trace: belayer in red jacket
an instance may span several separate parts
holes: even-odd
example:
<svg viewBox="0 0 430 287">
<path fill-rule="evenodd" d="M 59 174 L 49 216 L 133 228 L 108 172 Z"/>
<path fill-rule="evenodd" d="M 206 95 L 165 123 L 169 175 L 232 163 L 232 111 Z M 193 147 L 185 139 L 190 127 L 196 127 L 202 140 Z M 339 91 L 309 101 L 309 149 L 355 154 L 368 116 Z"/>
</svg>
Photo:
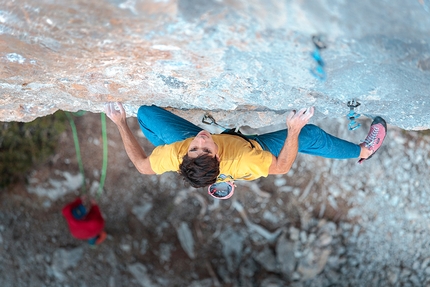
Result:
<svg viewBox="0 0 430 287">
<path fill-rule="evenodd" d="M 69 229 L 73 237 L 83 240 L 87 240 L 90 245 L 101 244 L 106 238 L 106 233 L 104 230 L 104 226 L 105 222 L 103 217 L 97 204 L 93 201 L 91 202 L 91 206 L 88 212 L 82 202 L 82 200 L 79 196 L 76 200 L 68 204 L 63 208 L 62 213 L 66 219 L 69 226 Z"/>
</svg>

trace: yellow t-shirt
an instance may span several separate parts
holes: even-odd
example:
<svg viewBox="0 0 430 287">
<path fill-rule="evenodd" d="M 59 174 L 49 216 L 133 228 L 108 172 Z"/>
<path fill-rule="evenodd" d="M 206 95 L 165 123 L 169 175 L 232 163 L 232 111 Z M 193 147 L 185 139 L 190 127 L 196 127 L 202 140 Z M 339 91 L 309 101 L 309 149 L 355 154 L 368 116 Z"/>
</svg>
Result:
<svg viewBox="0 0 430 287">
<path fill-rule="evenodd" d="M 239 136 L 224 134 L 211 135 L 218 148 L 218 154 L 220 158 L 220 175 L 230 176 L 235 180 L 253 180 L 262 177 L 268 176 L 269 167 L 272 162 L 272 153 L 262 150 L 261 146 L 256 141 L 251 140 L 255 148 L 252 148 L 249 142 Z M 168 145 L 159 146 L 155 148 L 149 158 L 151 166 L 156 174 L 161 174 L 170 171 L 178 171 L 183 157 L 187 152 L 189 146 L 193 138 L 191 138 Z"/>
</svg>

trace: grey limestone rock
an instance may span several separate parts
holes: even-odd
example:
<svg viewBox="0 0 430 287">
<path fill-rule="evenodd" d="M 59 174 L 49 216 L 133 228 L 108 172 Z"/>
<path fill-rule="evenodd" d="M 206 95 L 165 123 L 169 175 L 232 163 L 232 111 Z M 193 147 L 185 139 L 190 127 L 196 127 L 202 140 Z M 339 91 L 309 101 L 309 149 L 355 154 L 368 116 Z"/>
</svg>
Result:
<svg viewBox="0 0 430 287">
<path fill-rule="evenodd" d="M 265 248 L 256 254 L 255 258 L 258 263 L 262 265 L 264 269 L 268 271 L 275 272 L 277 271 L 277 265 L 276 258 L 274 253 L 270 248 L 266 246 Z"/>
<path fill-rule="evenodd" d="M 242 231 L 236 232 L 233 228 L 229 227 L 220 234 L 219 239 L 222 246 L 222 252 L 227 262 L 227 267 L 228 271 L 233 272 L 238 267 L 242 257 L 243 253 L 243 248 L 245 237 Z"/>
<path fill-rule="evenodd" d="M 284 232 L 279 238 L 276 245 L 276 253 L 277 259 L 281 273 L 288 279 L 292 278 L 292 275 L 295 269 L 296 261 L 294 254 L 294 242 L 288 240 L 286 233 Z"/>
<path fill-rule="evenodd" d="M 148 270 L 146 266 L 140 263 L 135 263 L 133 264 L 132 264 L 127 267 L 128 271 L 132 274 L 139 284 L 144 287 L 154 287 L 159 286 L 159 285 L 153 282 L 148 273 Z"/>
<path fill-rule="evenodd" d="M 65 249 L 59 249 L 54 252 L 51 268 L 54 276 L 61 281 L 66 276 L 65 273 L 71 268 L 76 267 L 79 262 L 82 258 L 83 254 L 83 249 L 80 247 L 69 250 Z"/>
<path fill-rule="evenodd" d="M 323 270 L 328 260 L 329 254 L 330 256 L 331 251 L 330 249 L 326 249 L 312 248 L 305 256 L 301 258 L 297 268 L 297 271 L 302 275 L 301 280 L 305 280 L 313 278 Z"/>
<path fill-rule="evenodd" d="M 290 110 L 313 105 L 317 110 L 315 118 L 345 117 L 349 110 L 345 104 L 354 97 L 362 103 L 357 111 L 368 116 L 381 115 L 391 124 L 407 129 L 430 128 L 428 90 L 430 79 L 430 42 L 430 16 L 423 1 L 354 1 L 286 1 L 264 0 L 206 1 L 190 0 L 168 1 L 93 1 L 89 3 L 75 0 L 61 2 L 16 0 L 0 6 L 0 121 L 27 121 L 59 110 L 101 112 L 106 101 L 125 101 L 128 114 L 133 117 L 141 104 L 153 104 L 185 111 L 186 117 L 194 122 L 199 122 L 204 110 L 212 111 L 221 124 L 247 124 L 256 128 L 272 124 L 284 123 L 286 113 Z M 326 77 L 325 82 L 315 78 L 310 71 L 318 66 L 311 53 L 316 49 L 312 41 L 312 35 L 323 35 L 327 48 L 320 51 Z"/>
<path fill-rule="evenodd" d="M 177 231 L 178 237 L 181 245 L 184 250 L 191 259 L 195 259 L 194 242 L 194 238 L 189 226 L 186 222 L 181 222 Z"/>
</svg>

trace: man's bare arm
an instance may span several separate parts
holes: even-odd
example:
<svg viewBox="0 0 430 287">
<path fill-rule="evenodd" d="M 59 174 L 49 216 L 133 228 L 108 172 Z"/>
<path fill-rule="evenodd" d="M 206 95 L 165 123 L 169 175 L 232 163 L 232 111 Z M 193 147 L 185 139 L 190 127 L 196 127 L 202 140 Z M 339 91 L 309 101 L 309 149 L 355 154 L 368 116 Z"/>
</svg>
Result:
<svg viewBox="0 0 430 287">
<path fill-rule="evenodd" d="M 149 159 L 145 152 L 138 142 L 128 126 L 126 119 L 126 113 L 121 103 L 117 103 L 119 110 L 115 110 L 115 103 L 108 103 L 105 108 L 106 113 L 109 118 L 117 125 L 119 131 L 127 154 L 132 162 L 135 166 L 138 171 L 143 174 L 155 174 L 151 167 Z"/>
<path fill-rule="evenodd" d="M 273 156 L 271 164 L 269 168 L 269 174 L 284 174 L 288 172 L 291 168 L 296 158 L 298 151 L 298 137 L 302 128 L 308 123 L 309 119 L 313 116 L 314 109 L 313 107 L 308 109 L 302 109 L 298 112 L 292 111 L 287 117 L 286 123 L 288 128 L 288 135 L 286 139 L 283 147 L 278 157 Z"/>
</svg>

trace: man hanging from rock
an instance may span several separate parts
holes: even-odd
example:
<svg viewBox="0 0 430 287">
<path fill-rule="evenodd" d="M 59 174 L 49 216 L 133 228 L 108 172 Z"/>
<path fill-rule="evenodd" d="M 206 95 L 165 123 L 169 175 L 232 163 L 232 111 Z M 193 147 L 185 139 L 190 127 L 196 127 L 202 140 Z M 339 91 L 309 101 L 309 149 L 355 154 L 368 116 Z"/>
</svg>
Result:
<svg viewBox="0 0 430 287">
<path fill-rule="evenodd" d="M 160 174 L 170 171 L 179 172 L 190 185 L 196 188 L 210 186 L 218 182 L 238 180 L 252 180 L 272 174 L 285 174 L 290 170 L 296 158 L 298 152 L 330 158 L 339 159 L 359 158 L 359 164 L 370 158 L 381 146 L 386 135 L 387 127 L 385 121 L 380 117 L 376 117 L 364 142 L 360 144 L 355 144 L 330 135 L 317 126 L 307 123 L 314 113 L 314 108 L 306 108 L 289 113 L 286 119 L 286 129 L 260 135 L 245 136 L 240 134 L 213 134 L 168 111 L 156 106 L 141 106 L 138 111 L 137 118 L 144 135 L 156 147 L 151 155 L 147 155 L 134 136 L 128 126 L 126 120 L 126 113 L 121 103 L 108 103 L 105 108 L 107 116 L 118 126 L 127 154 L 139 172 L 143 174 Z M 231 197 L 231 189 L 221 192 L 212 192 L 209 187 L 209 194 L 220 199 L 225 199 Z"/>
</svg>

